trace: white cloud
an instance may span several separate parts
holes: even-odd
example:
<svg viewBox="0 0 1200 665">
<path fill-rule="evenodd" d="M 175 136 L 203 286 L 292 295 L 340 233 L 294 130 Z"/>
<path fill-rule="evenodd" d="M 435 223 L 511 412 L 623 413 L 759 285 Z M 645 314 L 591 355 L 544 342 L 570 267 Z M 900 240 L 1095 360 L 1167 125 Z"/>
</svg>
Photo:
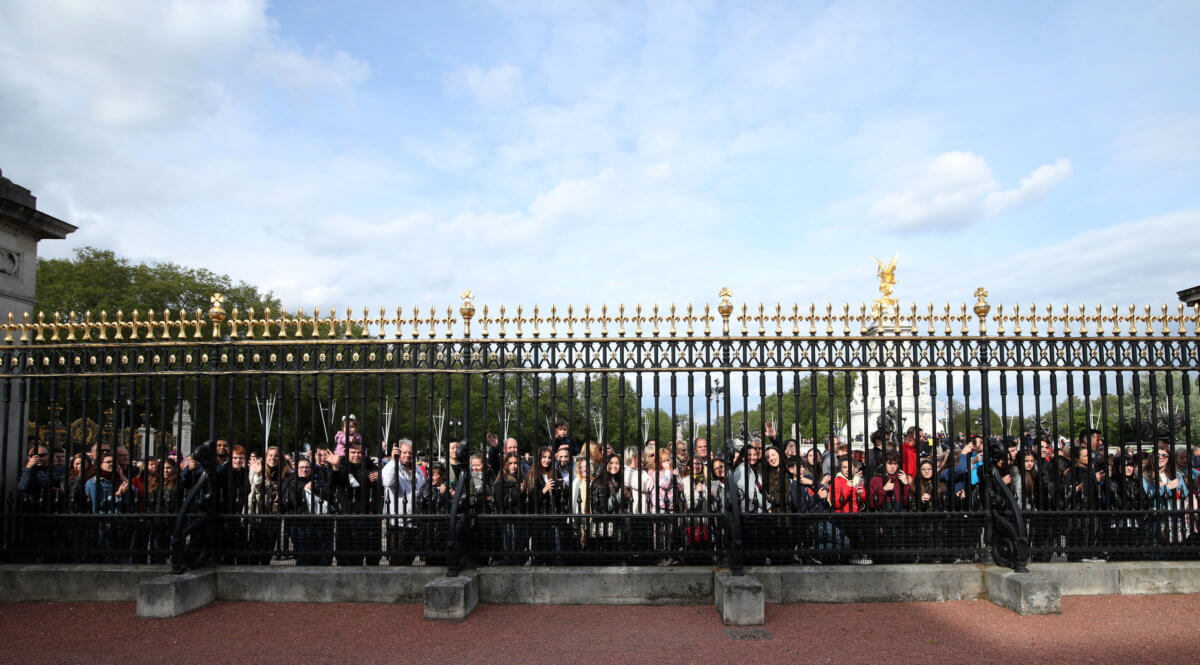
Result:
<svg viewBox="0 0 1200 665">
<path fill-rule="evenodd" d="M 1161 303 L 1174 301 L 1177 290 L 1195 285 L 1195 266 L 1200 264 L 1200 209 L 1187 209 L 1163 215 L 1121 223 L 1081 232 L 1054 243 L 1017 253 L 994 263 L 1001 268 L 992 271 L 987 283 L 997 285 L 997 294 L 1020 298 L 1023 303 L 1034 297 L 1041 301 L 1119 303 L 1135 296 L 1141 302 Z"/>
<path fill-rule="evenodd" d="M 1049 189 L 1069 177 L 1072 171 L 1071 162 L 1065 158 L 1037 168 L 1014 188 L 1002 191 L 985 160 L 974 153 L 954 151 L 938 155 L 904 190 L 883 195 L 871 208 L 871 212 L 886 228 L 908 231 L 961 227 L 987 217 L 993 217 L 1040 200 L 1045 197 Z"/>
<path fill-rule="evenodd" d="M 522 70 L 513 64 L 504 64 L 493 67 L 482 67 L 475 65 L 464 65 L 446 77 L 446 87 L 453 92 L 470 96 L 476 103 L 484 107 L 506 107 L 515 104 L 520 98 L 522 90 Z"/>
<path fill-rule="evenodd" d="M 89 121 L 111 130 L 173 129 L 199 118 L 213 116 L 231 100 L 232 85 L 246 69 L 290 90 L 330 90 L 344 93 L 367 77 L 368 65 L 341 50 L 333 50 L 329 55 L 309 54 L 279 36 L 279 27 L 267 16 L 265 3 L 260 0 L 134 0 L 110 3 L 49 1 L 0 3 L 0 22 L 6 29 L 0 52 L 0 102 L 34 98 L 42 115 L 72 115 L 78 123 L 77 108 L 89 109 Z"/>
</svg>

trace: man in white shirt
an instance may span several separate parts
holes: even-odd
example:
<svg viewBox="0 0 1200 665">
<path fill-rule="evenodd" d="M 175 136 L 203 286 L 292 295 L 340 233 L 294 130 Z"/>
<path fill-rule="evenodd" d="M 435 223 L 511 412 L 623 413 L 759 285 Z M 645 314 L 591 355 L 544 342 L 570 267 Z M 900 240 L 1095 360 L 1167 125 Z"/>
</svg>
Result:
<svg viewBox="0 0 1200 665">
<path fill-rule="evenodd" d="M 414 464 L 413 445 L 411 439 L 401 439 L 393 446 L 391 457 L 382 469 L 382 480 L 385 502 L 384 511 L 387 516 L 387 540 L 390 565 L 410 565 L 416 556 L 409 552 L 417 547 L 416 529 L 411 520 L 397 519 L 391 516 L 415 514 L 416 498 L 426 484 L 425 472 Z"/>
</svg>

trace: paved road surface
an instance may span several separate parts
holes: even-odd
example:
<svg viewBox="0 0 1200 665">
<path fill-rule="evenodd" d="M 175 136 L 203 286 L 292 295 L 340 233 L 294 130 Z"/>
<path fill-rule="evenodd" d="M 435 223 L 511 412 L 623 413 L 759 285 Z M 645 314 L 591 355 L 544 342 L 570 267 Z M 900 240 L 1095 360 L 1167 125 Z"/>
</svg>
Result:
<svg viewBox="0 0 1200 665">
<path fill-rule="evenodd" d="M 765 630 L 725 629 L 712 607 L 481 606 L 462 624 L 424 622 L 417 605 L 217 603 L 174 620 L 137 620 L 133 603 L 0 603 L 0 663 L 66 663 L 138 665 L 144 664 L 289 663 L 300 665 L 436 662 L 440 665 L 503 663 L 573 665 L 600 663 L 735 663 L 739 665 L 806 663 L 1007 663 L 1068 665 L 1087 663 L 1185 665 L 1200 663 L 1200 596 L 1104 596 L 1064 598 L 1062 616 L 1021 617 L 983 601 L 932 603 L 768 606 Z"/>
</svg>

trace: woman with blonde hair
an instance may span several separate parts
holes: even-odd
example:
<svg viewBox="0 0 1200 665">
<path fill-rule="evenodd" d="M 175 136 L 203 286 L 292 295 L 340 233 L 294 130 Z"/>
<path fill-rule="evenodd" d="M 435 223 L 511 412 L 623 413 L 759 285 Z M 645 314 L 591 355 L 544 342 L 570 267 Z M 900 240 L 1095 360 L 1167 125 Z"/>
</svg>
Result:
<svg viewBox="0 0 1200 665">
<path fill-rule="evenodd" d="M 287 476 L 291 474 L 291 466 L 278 446 L 269 446 L 261 459 L 258 471 L 251 486 L 247 508 L 248 514 L 263 516 L 250 520 L 250 561 L 259 565 L 268 565 L 279 542 L 279 524 L 275 519 L 265 516 L 276 516 L 282 514 L 283 483 Z"/>
<path fill-rule="evenodd" d="M 588 457 L 581 455 L 574 460 L 569 511 L 573 515 L 582 517 L 574 519 L 576 532 L 581 549 L 586 548 L 590 533 L 594 536 L 594 529 L 590 529 L 586 515 L 590 514 L 590 504 L 589 483 L 592 468 L 599 469 L 599 465 L 594 466 Z"/>
</svg>

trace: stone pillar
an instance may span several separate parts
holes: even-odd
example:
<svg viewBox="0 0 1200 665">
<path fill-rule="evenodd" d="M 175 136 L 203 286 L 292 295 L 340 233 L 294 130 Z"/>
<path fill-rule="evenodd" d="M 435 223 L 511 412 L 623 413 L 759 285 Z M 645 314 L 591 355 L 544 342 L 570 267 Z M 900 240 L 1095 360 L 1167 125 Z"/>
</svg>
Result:
<svg viewBox="0 0 1200 665">
<path fill-rule="evenodd" d="M 15 184 L 0 173 L 0 322 L 6 322 L 10 319 L 19 324 L 27 315 L 34 318 L 37 257 L 37 247 L 40 240 L 63 239 L 77 227 L 36 210 L 36 199 L 29 190 Z M 27 415 L 21 405 L 20 396 L 24 382 L 19 380 L 11 380 L 6 393 L 10 398 L 3 416 L 3 441 L 0 445 L 0 497 L 14 489 L 24 458 Z"/>
<path fill-rule="evenodd" d="M 178 439 L 175 444 L 184 458 L 191 454 L 192 449 L 193 431 L 193 421 L 190 412 L 190 402 L 183 400 L 177 409 L 172 420 L 172 433 L 177 435 Z"/>
</svg>

